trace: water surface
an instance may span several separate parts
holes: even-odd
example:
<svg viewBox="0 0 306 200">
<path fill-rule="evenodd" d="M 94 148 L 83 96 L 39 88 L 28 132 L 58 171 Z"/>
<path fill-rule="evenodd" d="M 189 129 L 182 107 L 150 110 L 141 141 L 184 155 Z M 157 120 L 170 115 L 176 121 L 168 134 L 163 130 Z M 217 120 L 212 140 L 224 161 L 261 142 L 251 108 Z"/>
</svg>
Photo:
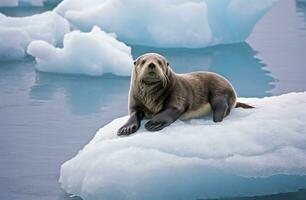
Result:
<svg viewBox="0 0 306 200">
<path fill-rule="evenodd" d="M 129 78 L 115 76 L 108 74 L 102 77 L 70 76 L 56 74 L 40 73 L 34 70 L 35 61 L 31 58 L 27 58 L 19 62 L 0 62 L 0 199 L 7 200 L 55 200 L 72 199 L 60 189 L 58 182 L 60 164 L 74 156 L 91 138 L 99 128 L 116 118 L 127 114 L 127 95 L 129 87 Z M 248 97 L 261 97 L 306 90 L 306 4 L 298 3 L 292 0 L 281 0 L 258 24 L 246 43 L 228 45 L 199 49 L 161 49 L 139 46 L 133 46 L 133 58 L 145 52 L 156 52 L 164 54 L 169 60 L 175 71 L 179 73 L 201 70 L 206 70 L 219 73 L 231 81 L 236 89 L 239 96 Z M 276 175 L 271 177 L 261 178 L 217 177 L 225 183 L 230 181 L 226 189 L 211 188 L 212 193 L 210 197 L 255 195 L 294 191 L 302 187 L 306 188 L 306 176 L 294 176 Z M 52 8 L 47 7 L 36 11 L 28 7 L 24 10 L 14 9 L 0 9 L 1 12 L 15 16 L 25 16 Z"/>
</svg>

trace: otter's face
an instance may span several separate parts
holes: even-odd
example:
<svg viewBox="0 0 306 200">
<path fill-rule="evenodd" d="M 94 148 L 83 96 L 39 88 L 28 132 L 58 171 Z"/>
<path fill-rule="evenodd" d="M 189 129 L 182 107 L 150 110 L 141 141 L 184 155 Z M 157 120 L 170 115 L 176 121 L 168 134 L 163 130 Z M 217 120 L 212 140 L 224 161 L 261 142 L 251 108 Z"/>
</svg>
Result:
<svg viewBox="0 0 306 200">
<path fill-rule="evenodd" d="M 138 80 L 145 84 L 150 85 L 157 83 L 162 83 L 164 87 L 167 83 L 168 78 L 166 73 L 169 66 L 169 65 L 166 59 L 162 56 L 158 54 L 154 53 L 149 53 L 141 56 L 136 59 L 134 63 L 135 67 L 134 69 Z"/>
</svg>

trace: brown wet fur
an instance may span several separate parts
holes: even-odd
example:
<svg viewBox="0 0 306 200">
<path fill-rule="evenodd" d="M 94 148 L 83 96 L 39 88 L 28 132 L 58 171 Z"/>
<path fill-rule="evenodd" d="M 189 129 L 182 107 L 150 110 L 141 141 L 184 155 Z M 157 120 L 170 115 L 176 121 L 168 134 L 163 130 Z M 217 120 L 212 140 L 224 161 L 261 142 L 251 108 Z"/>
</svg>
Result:
<svg viewBox="0 0 306 200">
<path fill-rule="evenodd" d="M 140 126 L 140 121 L 145 117 L 151 119 L 145 126 L 148 131 L 157 131 L 169 125 L 178 119 L 184 120 L 201 117 L 212 112 L 214 122 L 221 122 L 225 116 L 229 114 L 232 108 L 236 107 L 236 94 L 234 89 L 230 83 L 223 77 L 215 73 L 209 72 L 195 72 L 183 74 L 176 74 L 171 68 L 167 60 L 161 55 L 153 53 L 149 53 L 141 56 L 136 59 L 135 64 L 131 78 L 131 82 L 129 94 L 129 111 L 130 117 L 129 121 L 118 130 L 118 135 L 128 135 L 137 131 Z M 246 107 L 245 104 L 238 103 L 237 106 L 242 106 Z"/>
</svg>

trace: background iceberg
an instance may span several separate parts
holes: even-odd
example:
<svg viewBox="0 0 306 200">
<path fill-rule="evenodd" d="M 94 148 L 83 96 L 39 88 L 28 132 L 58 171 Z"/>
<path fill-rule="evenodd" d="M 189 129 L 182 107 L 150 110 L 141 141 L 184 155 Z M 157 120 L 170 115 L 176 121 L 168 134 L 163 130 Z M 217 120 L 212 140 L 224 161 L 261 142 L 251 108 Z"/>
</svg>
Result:
<svg viewBox="0 0 306 200">
<path fill-rule="evenodd" d="M 90 30 L 93 26 L 97 25 L 107 32 L 115 32 L 120 40 L 130 44 L 142 45 L 160 47 L 181 47 L 196 48 L 229 43 L 242 42 L 247 38 L 256 23 L 277 0 L 221 0 L 217 1 L 213 0 L 168 0 L 164 1 L 146 0 L 133 0 L 129 1 L 119 0 L 91 0 L 87 1 L 77 0 L 65 0 L 54 10 L 66 18 L 74 25 L 78 28 L 84 31 Z"/>
<path fill-rule="evenodd" d="M 246 177 L 269 176 L 277 174 L 306 174 L 306 126 L 304 122 L 306 115 L 306 92 L 302 93 L 292 93 L 275 97 L 239 99 L 256 107 L 250 110 L 236 109 L 221 123 L 214 124 L 210 118 L 183 122 L 179 121 L 167 128 L 157 133 L 146 132 L 142 127 L 136 134 L 126 137 L 117 137 L 116 131 L 126 121 L 127 117 L 117 119 L 100 129 L 90 143 L 73 158 L 62 165 L 61 170 L 60 182 L 63 188 L 68 192 L 82 197 L 86 200 L 95 199 L 194 199 L 208 196 L 220 187 L 226 183 L 228 192 L 231 184 L 237 184 L 237 177 Z"/>
<path fill-rule="evenodd" d="M 28 48 L 28 53 L 36 58 L 37 63 L 35 68 L 40 71 L 46 72 L 63 73 L 70 74 L 101 75 L 105 73 L 112 73 L 117 75 L 128 76 L 130 75 L 133 64 L 133 60 L 131 54 L 131 48 L 115 39 L 114 35 L 107 34 L 95 26 L 92 31 L 88 33 L 82 33 L 76 30 L 65 35 L 63 43 L 63 48 L 57 48 L 44 41 L 35 41 L 31 42 Z"/>
<path fill-rule="evenodd" d="M 29 43 L 34 40 L 43 40 L 51 44 L 56 45 L 61 43 L 63 39 L 64 35 L 70 31 L 70 26 L 67 20 L 57 14 L 53 12 L 46 12 L 44 13 L 22 18 L 16 17 L 8 17 L 0 13 L 0 61 L 9 60 L 15 60 L 22 59 L 26 54 L 26 49 Z"/>
<path fill-rule="evenodd" d="M 148 0 L 144 1 L 138 0 L 125 1 L 121 0 L 90 0 L 86 1 L 76 0 L 64 0 L 55 8 L 54 12 L 48 12 L 28 17 L 16 18 L 18 17 L 10 17 L 0 14 L 0 38 L 6 42 L 1 42 L 0 47 L 0 61 L 7 60 L 17 60 L 23 58 L 26 54 L 25 50 L 30 42 L 34 40 L 43 40 L 53 45 L 57 45 L 62 42 L 64 35 L 69 32 L 70 24 L 64 19 L 67 18 L 74 28 L 83 31 L 89 31 L 96 25 L 108 33 L 115 33 L 118 37 L 118 39 L 128 44 L 132 44 L 161 47 L 183 47 L 194 48 L 205 47 L 220 44 L 240 42 L 244 41 L 250 33 L 254 25 L 277 0 L 222 0 L 218 1 L 208 0 L 172 0 L 160 1 Z M 58 0 L 30 0 L 8 1 L 4 0 L 0 6 L 14 6 L 21 2 L 33 5 L 43 5 L 43 2 L 54 2 Z M 55 13 L 59 13 L 62 17 Z"/>
</svg>

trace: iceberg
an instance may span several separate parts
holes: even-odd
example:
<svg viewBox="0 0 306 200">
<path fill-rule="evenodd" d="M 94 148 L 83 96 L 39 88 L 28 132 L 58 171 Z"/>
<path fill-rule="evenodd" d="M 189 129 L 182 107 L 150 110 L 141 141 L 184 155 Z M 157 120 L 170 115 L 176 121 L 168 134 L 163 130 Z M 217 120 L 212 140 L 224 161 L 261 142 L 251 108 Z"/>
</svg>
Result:
<svg viewBox="0 0 306 200">
<path fill-rule="evenodd" d="M 64 35 L 70 31 L 70 26 L 68 21 L 64 18 L 54 12 L 47 12 L 31 16 L 27 17 L 8 17 L 0 13 L 0 61 L 19 60 L 26 56 L 26 49 L 29 43 L 34 40 L 43 40 L 51 44 L 56 45 L 61 44 L 63 39 Z"/>
<path fill-rule="evenodd" d="M 266 13 L 277 0 L 172 0 L 159 1 L 151 0 L 133 0 L 129 1 L 119 0 L 91 0 L 87 1 L 77 0 L 65 0 L 56 7 L 54 11 L 65 17 L 76 27 L 84 31 L 89 31 L 92 27 L 96 25 L 107 32 L 112 32 L 116 33 L 119 39 L 127 44 L 171 48 L 178 47 L 193 48 L 197 48 L 223 44 L 241 42 L 246 39 L 259 19 Z"/>
<path fill-rule="evenodd" d="M 35 58 L 37 63 L 35 68 L 39 71 L 46 72 L 73 74 L 99 76 L 108 73 L 112 73 L 116 75 L 126 76 L 130 76 L 133 65 L 133 59 L 131 55 L 131 48 L 118 40 L 117 41 L 114 34 L 108 34 L 96 27 L 94 27 L 91 32 L 85 33 L 78 31 L 73 31 L 65 35 L 63 43 L 63 48 L 57 48 L 45 41 L 34 41 L 29 44 L 27 52 Z"/>
<path fill-rule="evenodd" d="M 306 114 L 306 92 L 301 93 L 290 93 L 279 96 L 260 98 L 240 98 L 239 100 L 255 106 L 255 109 L 236 109 L 221 123 L 213 123 L 210 117 L 188 121 L 178 121 L 159 132 L 147 132 L 142 126 L 136 134 L 126 137 L 118 137 L 116 133 L 118 128 L 127 121 L 127 116 L 116 119 L 99 130 L 91 141 L 73 158 L 67 161 L 61 166 L 60 179 L 61 187 L 68 193 L 80 196 L 86 200 L 102 199 L 196 199 L 221 194 L 219 188 L 224 187 L 224 195 L 232 194 L 230 190 L 239 191 L 243 188 L 254 186 L 256 188 L 263 186 L 262 191 L 269 193 L 269 189 L 274 187 L 279 190 L 275 176 L 282 174 L 291 175 L 306 175 L 306 126 L 305 122 Z M 301 181 L 291 177 L 285 177 L 288 183 L 285 188 L 306 186 L 305 178 Z M 263 182 L 272 176 L 272 182 Z M 242 184 L 238 187 L 233 188 L 237 183 Z M 261 181 L 259 185 L 255 184 L 257 180 Z"/>
</svg>

